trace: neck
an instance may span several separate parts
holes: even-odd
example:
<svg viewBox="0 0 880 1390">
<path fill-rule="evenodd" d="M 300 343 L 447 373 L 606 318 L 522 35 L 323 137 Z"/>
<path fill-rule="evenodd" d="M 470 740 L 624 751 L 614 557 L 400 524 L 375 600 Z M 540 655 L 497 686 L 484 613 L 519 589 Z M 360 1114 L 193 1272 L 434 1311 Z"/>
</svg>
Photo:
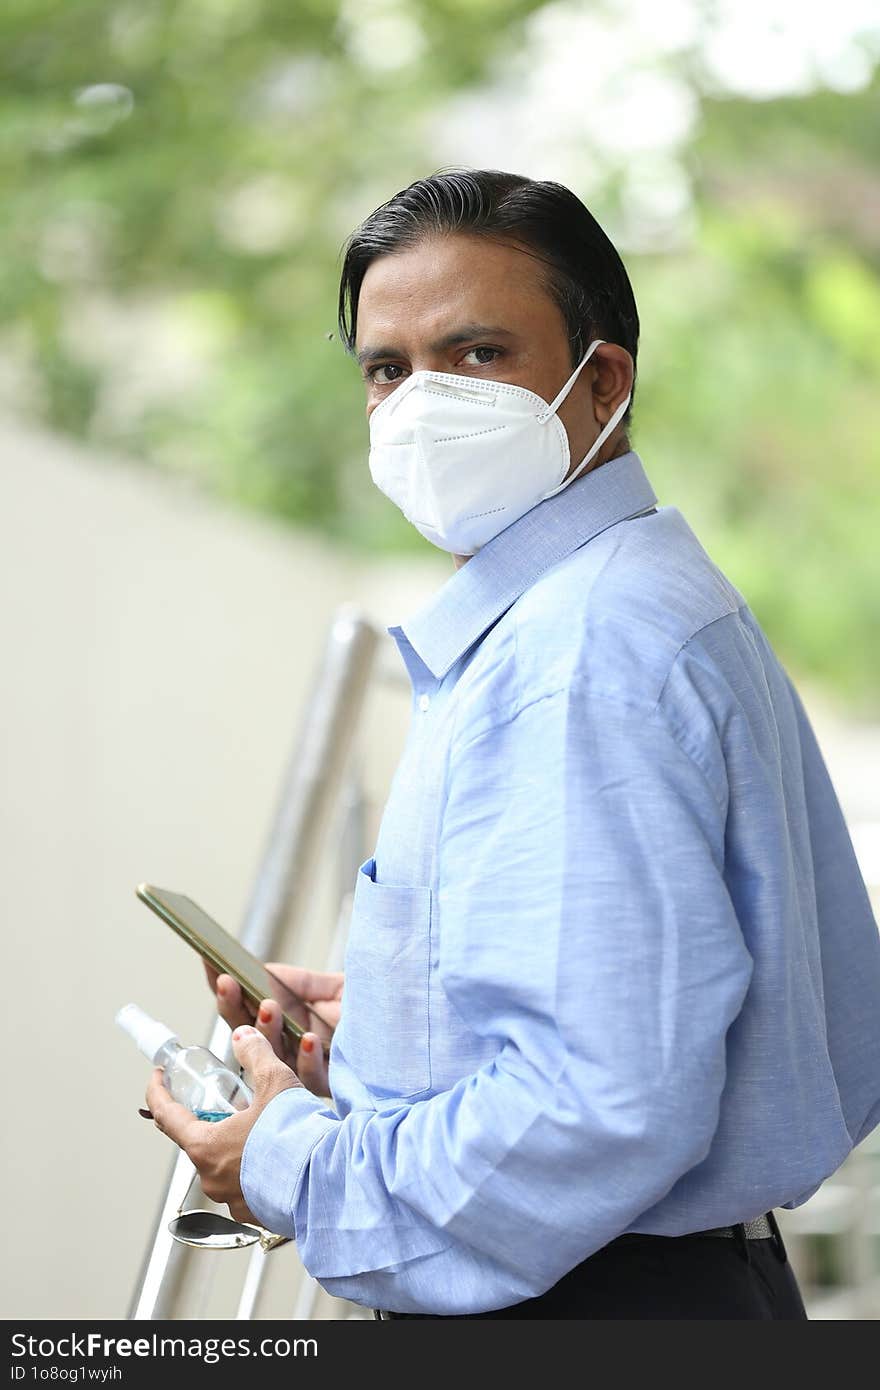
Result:
<svg viewBox="0 0 880 1390">
<path fill-rule="evenodd" d="M 620 435 L 615 431 L 608 439 L 592 461 L 578 474 L 578 478 L 584 477 L 609 461 L 630 451 L 631 446 L 626 434 Z M 572 463 L 568 471 L 567 478 L 576 471 L 578 464 Z"/>
</svg>

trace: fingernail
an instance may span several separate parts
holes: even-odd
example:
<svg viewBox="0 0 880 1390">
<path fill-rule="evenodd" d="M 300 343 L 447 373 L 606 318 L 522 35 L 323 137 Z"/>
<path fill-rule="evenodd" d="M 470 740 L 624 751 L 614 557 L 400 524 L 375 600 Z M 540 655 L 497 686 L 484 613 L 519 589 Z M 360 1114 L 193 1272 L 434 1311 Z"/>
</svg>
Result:
<svg viewBox="0 0 880 1390">
<path fill-rule="evenodd" d="M 153 1120 L 153 1115 L 151 1111 L 147 1109 L 143 1108 L 139 1108 L 138 1113 L 142 1118 Z"/>
<path fill-rule="evenodd" d="M 241 1025 L 233 1031 L 232 1036 L 234 1040 L 238 1040 L 244 1037 L 255 1034 L 257 1030 L 249 1025 Z"/>
<path fill-rule="evenodd" d="M 259 1011 L 259 1017 L 261 1021 L 266 1022 L 271 1018 L 271 1011 L 269 1007 L 265 1005 L 261 1005 Z"/>
<path fill-rule="evenodd" d="M 310 1055 L 314 1050 L 316 1040 L 313 1035 L 307 1034 L 301 1040 L 301 1049 Z"/>
</svg>

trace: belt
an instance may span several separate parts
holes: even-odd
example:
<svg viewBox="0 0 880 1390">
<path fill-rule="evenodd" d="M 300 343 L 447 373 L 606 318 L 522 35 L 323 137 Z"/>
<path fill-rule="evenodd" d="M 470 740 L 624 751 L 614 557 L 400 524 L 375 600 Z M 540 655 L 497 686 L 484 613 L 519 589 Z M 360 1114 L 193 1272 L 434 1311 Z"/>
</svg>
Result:
<svg viewBox="0 0 880 1390">
<path fill-rule="evenodd" d="M 752 1220 L 742 1220 L 734 1226 L 714 1226 L 709 1230 L 683 1230 L 679 1236 L 656 1236 L 656 1232 L 646 1232 L 646 1230 L 629 1230 L 608 1243 L 616 1246 L 620 1241 L 647 1240 L 684 1240 L 689 1236 L 726 1236 L 734 1240 L 768 1240 L 773 1236 L 779 1242 L 782 1237 L 773 1212 L 767 1212 L 765 1216 L 757 1216 Z"/>
<path fill-rule="evenodd" d="M 747 1239 L 765 1239 L 776 1235 L 776 1230 L 766 1214 L 749 1221 L 741 1223 L 737 1226 L 730 1226 L 715 1228 L 700 1232 L 690 1233 L 696 1234 L 736 1238 L 740 1229 Z"/>
<path fill-rule="evenodd" d="M 661 1237 L 665 1239 L 676 1239 L 697 1236 L 722 1237 L 751 1240 L 774 1238 L 780 1245 L 782 1237 L 772 1211 L 764 1215 L 735 1225 L 681 1233 L 678 1237 Z M 655 1233 L 626 1232 L 610 1243 L 630 1242 Z"/>
<path fill-rule="evenodd" d="M 685 1236 L 711 1236 L 752 1240 L 772 1238 L 776 1241 L 780 1256 L 784 1257 L 784 1246 L 775 1216 L 772 1211 L 757 1218 L 731 1226 L 727 1226 L 698 1231 L 681 1233 Z M 387 1310 L 373 1309 L 373 1315 L 375 1320 L 388 1320 L 396 1318 L 398 1314 Z M 617 1240 L 638 1239 L 642 1233 L 628 1232 L 618 1237 Z"/>
</svg>

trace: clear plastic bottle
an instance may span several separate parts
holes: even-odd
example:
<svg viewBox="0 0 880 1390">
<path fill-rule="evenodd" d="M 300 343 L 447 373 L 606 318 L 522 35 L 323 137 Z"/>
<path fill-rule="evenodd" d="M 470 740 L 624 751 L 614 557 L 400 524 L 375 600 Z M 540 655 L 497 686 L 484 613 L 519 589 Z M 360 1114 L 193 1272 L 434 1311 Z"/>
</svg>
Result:
<svg viewBox="0 0 880 1390">
<path fill-rule="evenodd" d="M 116 1022 L 132 1039 L 146 1057 L 164 1071 L 164 1083 L 174 1099 L 189 1109 L 200 1119 L 212 1122 L 222 1120 L 248 1107 L 252 1099 L 252 1092 L 241 1079 L 207 1048 L 200 1046 L 184 1046 L 170 1029 L 147 1014 L 135 1004 L 131 1003 L 120 1009 L 116 1016 Z"/>
</svg>

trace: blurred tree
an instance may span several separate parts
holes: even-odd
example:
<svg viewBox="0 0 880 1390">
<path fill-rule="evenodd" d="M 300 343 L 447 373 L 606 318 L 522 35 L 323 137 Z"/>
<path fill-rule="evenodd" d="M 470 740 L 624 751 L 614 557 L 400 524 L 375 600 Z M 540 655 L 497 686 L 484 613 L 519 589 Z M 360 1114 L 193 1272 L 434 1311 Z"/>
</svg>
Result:
<svg viewBox="0 0 880 1390">
<path fill-rule="evenodd" d="M 519 50 L 530 15 L 549 7 L 530 0 L 6 0 L 0 21 L 0 398 L 60 429 L 125 450 L 234 499 L 372 546 L 423 545 L 365 479 L 366 438 L 358 376 L 333 335 L 339 247 L 354 224 L 397 189 L 433 168 L 430 131 L 451 92 L 475 89 Z M 698 96 L 700 120 L 686 156 L 695 202 L 694 233 L 671 250 L 626 255 L 642 313 L 643 337 L 634 437 L 666 502 L 678 503 L 750 601 L 789 662 L 865 705 L 880 703 L 880 545 L 876 544 L 880 495 L 880 339 L 876 327 L 880 293 L 880 86 L 755 102 L 709 95 L 694 52 L 658 57 Z M 606 167 L 590 206 L 615 236 L 623 155 Z"/>
<path fill-rule="evenodd" d="M 698 241 L 684 253 L 645 260 L 634 267 L 645 332 L 636 439 L 670 500 L 679 501 L 717 560 L 743 589 L 779 649 L 794 667 L 820 677 L 855 704 L 876 710 L 880 702 L 880 432 L 880 168 L 877 164 L 880 84 L 876 76 L 871 86 L 852 94 L 826 92 L 768 102 L 704 99 L 701 130 L 690 151 L 699 211 Z"/>
<path fill-rule="evenodd" d="M 337 256 L 346 233 L 377 203 L 421 172 L 421 116 L 440 95 L 478 78 L 499 48 L 516 43 L 519 23 L 540 0 L 263 0 L 9 0 L 0 14 L 0 330 L 0 354 L 16 362 L 14 402 L 59 428 L 114 444 L 163 466 L 189 473 L 246 503 L 345 531 L 342 460 L 363 451 L 362 427 L 350 365 L 333 339 Z"/>
</svg>

